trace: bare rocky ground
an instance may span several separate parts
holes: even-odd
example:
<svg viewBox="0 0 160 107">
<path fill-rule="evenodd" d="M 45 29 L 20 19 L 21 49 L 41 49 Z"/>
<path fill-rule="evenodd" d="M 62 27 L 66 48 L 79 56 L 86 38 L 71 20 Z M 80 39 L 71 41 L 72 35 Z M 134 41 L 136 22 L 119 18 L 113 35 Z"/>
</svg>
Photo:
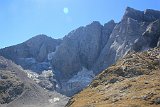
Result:
<svg viewBox="0 0 160 107">
<path fill-rule="evenodd" d="M 68 100 L 68 97 L 66 97 L 56 92 L 51 92 L 45 89 L 44 89 L 35 83 L 34 81 L 27 77 L 27 75 L 20 66 L 18 66 L 11 61 L 6 59 L 2 57 L 0 57 L 0 107 L 64 107 Z"/>
<path fill-rule="evenodd" d="M 114 65 L 105 70 L 99 75 L 95 78 L 95 79 L 91 84 L 91 85 L 78 94 L 71 98 L 69 102 L 66 107 L 160 107 L 160 48 L 156 48 L 144 52 L 138 53 L 131 53 L 124 58 L 120 60 Z"/>
</svg>

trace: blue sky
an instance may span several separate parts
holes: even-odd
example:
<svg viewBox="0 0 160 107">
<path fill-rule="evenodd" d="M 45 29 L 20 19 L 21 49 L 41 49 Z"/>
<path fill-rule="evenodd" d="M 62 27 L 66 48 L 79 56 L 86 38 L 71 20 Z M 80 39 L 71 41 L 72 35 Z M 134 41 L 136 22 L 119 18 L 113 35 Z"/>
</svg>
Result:
<svg viewBox="0 0 160 107">
<path fill-rule="evenodd" d="M 51 37 L 56 38 L 61 38 L 68 34 L 71 31 L 79 27 L 80 26 L 84 26 L 92 22 L 93 21 L 100 21 L 101 25 L 107 22 L 113 18 L 116 22 L 120 21 L 124 13 L 126 7 L 129 6 L 135 8 L 135 9 L 144 10 L 148 8 L 153 9 L 160 10 L 160 0 L 0 0 L 0 48 L 20 43 L 36 35 L 41 34 L 45 34 Z"/>
</svg>

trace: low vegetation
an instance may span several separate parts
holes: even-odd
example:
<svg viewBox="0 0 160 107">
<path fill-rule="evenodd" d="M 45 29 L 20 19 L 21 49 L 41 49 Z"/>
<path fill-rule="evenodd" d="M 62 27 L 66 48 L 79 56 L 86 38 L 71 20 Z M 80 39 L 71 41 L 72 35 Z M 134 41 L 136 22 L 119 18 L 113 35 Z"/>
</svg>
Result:
<svg viewBox="0 0 160 107">
<path fill-rule="evenodd" d="M 148 107 L 159 107 L 160 105 L 160 82 L 159 84 L 160 78 L 160 48 L 156 48 L 144 52 L 138 53 L 131 53 L 127 55 L 127 56 L 120 60 L 118 62 L 102 72 L 102 73 L 98 75 L 88 88 L 84 89 L 83 91 L 76 95 L 71 99 L 67 105 L 67 107 Z"/>
</svg>

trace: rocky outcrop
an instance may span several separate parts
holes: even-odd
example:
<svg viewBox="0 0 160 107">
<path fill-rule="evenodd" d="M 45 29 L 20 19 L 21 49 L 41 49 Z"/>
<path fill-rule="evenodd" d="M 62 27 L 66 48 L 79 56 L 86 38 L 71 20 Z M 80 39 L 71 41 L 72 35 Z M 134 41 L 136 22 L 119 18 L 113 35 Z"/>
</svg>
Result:
<svg viewBox="0 0 160 107">
<path fill-rule="evenodd" d="M 147 48 L 148 50 L 148 48 L 152 48 L 158 46 L 158 40 L 160 37 L 160 19 L 157 20 L 148 25 L 146 30 L 138 40 L 136 41 L 134 47 L 133 45 L 134 50 L 139 51 L 139 50 L 143 50 Z"/>
<path fill-rule="evenodd" d="M 19 80 L 19 78 L 18 78 L 10 71 L 0 70 L 0 104 L 3 104 L 8 103 L 12 101 L 20 95 L 21 95 L 24 90 L 24 83 Z"/>
<path fill-rule="evenodd" d="M 90 85 L 90 86 L 85 89 L 78 94 L 71 98 L 69 102 L 66 106 L 67 107 L 117 107 L 134 106 L 155 107 L 159 107 L 159 100 L 160 92 L 159 88 L 160 84 L 159 82 L 160 80 L 159 75 L 160 77 L 160 48 L 155 48 L 153 49 L 139 53 L 131 53 L 127 55 L 122 59 L 118 61 L 118 62 L 107 69 L 105 70 L 96 77 Z"/>
</svg>

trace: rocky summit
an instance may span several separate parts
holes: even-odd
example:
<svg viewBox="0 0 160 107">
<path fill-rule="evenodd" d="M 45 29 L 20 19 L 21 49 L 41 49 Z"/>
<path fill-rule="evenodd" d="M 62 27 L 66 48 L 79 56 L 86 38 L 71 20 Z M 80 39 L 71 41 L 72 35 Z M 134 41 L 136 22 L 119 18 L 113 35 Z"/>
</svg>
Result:
<svg viewBox="0 0 160 107">
<path fill-rule="evenodd" d="M 160 105 L 160 82 L 159 84 L 160 78 L 160 48 L 155 48 L 144 52 L 136 53 L 131 53 L 127 55 L 122 59 L 118 61 L 118 62 L 107 69 L 105 70 L 96 77 L 90 85 L 90 86 L 85 89 L 81 92 L 70 99 L 69 103 L 65 106 L 68 107 L 159 107 Z"/>
<path fill-rule="evenodd" d="M 88 25 L 80 27 L 74 30 L 67 34 L 64 38 L 60 39 L 54 39 L 45 35 L 41 34 L 34 37 L 20 44 L 0 49 L 0 55 L 6 58 L 11 60 L 22 67 L 23 69 L 27 70 L 27 75 L 42 87 L 49 90 L 54 91 L 54 90 L 60 93 L 68 96 L 72 96 L 80 91 L 91 83 L 95 76 L 105 69 L 113 64 L 118 60 L 122 58 L 126 55 L 131 52 L 139 52 L 143 51 L 160 46 L 160 11 L 149 9 L 144 10 L 146 11 L 141 11 L 128 7 L 127 7 L 122 18 L 120 22 L 116 23 L 112 20 L 102 25 L 97 21 L 94 21 Z"/>
</svg>

